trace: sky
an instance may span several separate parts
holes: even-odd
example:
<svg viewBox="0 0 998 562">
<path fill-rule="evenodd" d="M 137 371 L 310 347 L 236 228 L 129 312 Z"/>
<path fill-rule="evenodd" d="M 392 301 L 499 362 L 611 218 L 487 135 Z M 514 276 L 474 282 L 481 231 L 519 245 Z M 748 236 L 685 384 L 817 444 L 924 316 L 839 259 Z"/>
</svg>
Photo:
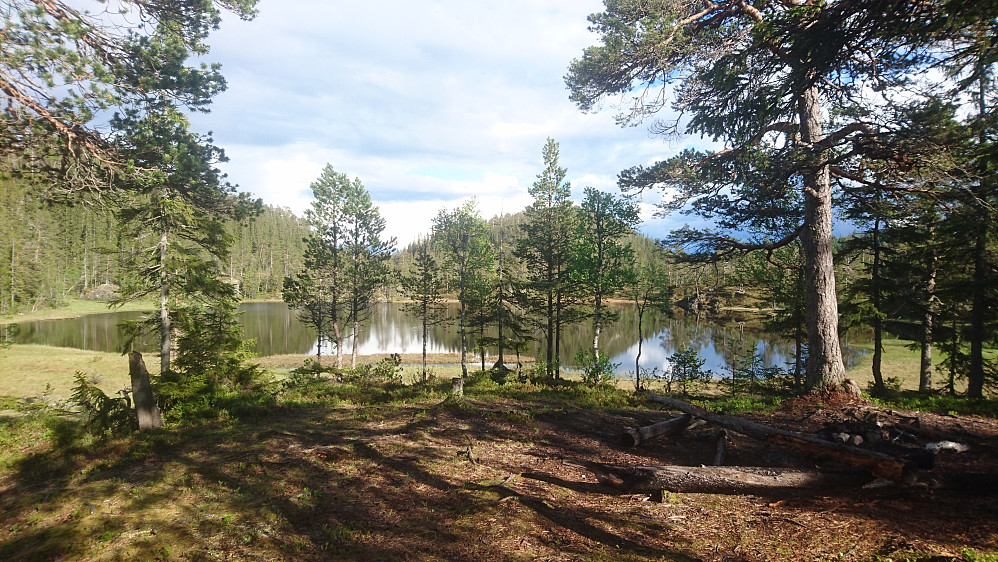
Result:
<svg viewBox="0 0 998 562">
<path fill-rule="evenodd" d="M 647 124 L 623 128 L 614 123 L 620 100 L 611 98 L 599 112 L 585 114 L 572 103 L 563 78 L 571 61 L 599 39 L 588 31 L 587 15 L 603 10 L 601 0 L 515 0 L 470 2 L 466 0 L 323 2 L 300 0 L 260 0 L 258 17 L 247 23 L 230 14 L 211 38 L 211 52 L 204 60 L 220 63 L 229 88 L 217 97 L 209 114 L 191 116 L 195 130 L 212 133 L 215 144 L 224 148 L 230 161 L 220 166 L 232 182 L 271 205 L 287 207 L 300 216 L 312 200 L 310 187 L 326 164 L 363 182 L 387 222 L 386 235 L 398 237 L 400 247 L 430 230 L 432 218 L 442 209 L 451 209 L 476 196 L 483 218 L 520 211 L 532 201 L 527 190 L 544 167 L 541 152 L 548 136 L 560 143 L 560 164 L 567 169 L 576 202 L 586 185 L 617 193 L 616 176 L 621 170 L 667 158 L 688 145 L 702 146 L 698 138 L 670 141 L 651 135 Z M 640 230 L 656 238 L 685 223 L 685 216 L 645 221 Z M 650 219 L 656 194 L 642 202 L 642 218 Z"/>
</svg>

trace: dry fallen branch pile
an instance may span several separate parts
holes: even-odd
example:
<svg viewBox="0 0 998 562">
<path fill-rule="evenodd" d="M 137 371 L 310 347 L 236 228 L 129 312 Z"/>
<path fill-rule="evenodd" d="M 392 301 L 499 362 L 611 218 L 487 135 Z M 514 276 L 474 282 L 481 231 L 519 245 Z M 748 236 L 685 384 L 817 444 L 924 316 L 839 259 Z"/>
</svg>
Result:
<svg viewBox="0 0 998 562">
<path fill-rule="evenodd" d="M 685 440 L 709 440 L 717 442 L 712 466 L 620 466 L 591 462 L 578 463 L 595 475 L 600 482 L 624 493 L 658 493 L 662 491 L 730 494 L 855 488 L 865 486 L 924 486 L 971 489 L 979 493 L 998 492 L 998 474 L 931 472 L 936 454 L 963 454 L 985 446 L 966 434 L 953 434 L 923 427 L 920 418 L 858 407 L 847 409 L 845 417 L 826 424 L 814 434 L 804 434 L 755 422 L 741 417 L 713 413 L 677 399 L 651 393 L 648 398 L 682 414 L 675 418 L 638 428 L 624 428 L 623 439 L 629 446 L 637 446 L 662 437 L 674 437 L 680 447 Z M 788 452 L 798 465 L 807 460 L 803 467 L 723 466 L 729 441 L 746 437 L 759 441 L 767 448 L 778 448 Z"/>
</svg>

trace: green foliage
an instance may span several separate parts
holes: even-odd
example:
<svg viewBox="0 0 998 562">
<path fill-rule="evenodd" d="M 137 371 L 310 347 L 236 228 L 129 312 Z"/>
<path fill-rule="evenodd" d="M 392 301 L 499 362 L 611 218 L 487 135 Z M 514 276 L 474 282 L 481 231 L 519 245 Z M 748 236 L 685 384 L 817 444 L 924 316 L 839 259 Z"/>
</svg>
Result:
<svg viewBox="0 0 998 562">
<path fill-rule="evenodd" d="M 318 179 L 311 184 L 314 199 L 305 215 L 311 232 L 305 241 L 304 266 L 296 278 L 284 278 L 283 297 L 290 307 L 298 310 L 300 321 L 316 328 L 319 338 L 316 360 L 320 360 L 324 340 L 332 341 L 340 354 L 345 324 L 352 322 L 355 331 L 359 323 L 368 319 L 375 292 L 389 281 L 390 276 L 387 261 L 395 247 L 395 239 L 382 240 L 385 222 L 359 178 L 351 179 L 327 163 Z"/>
<path fill-rule="evenodd" d="M 742 394 L 735 396 L 730 396 L 706 400 L 696 400 L 692 403 L 709 410 L 721 414 L 732 415 L 747 413 L 766 413 L 774 411 L 783 399 L 778 396 L 762 396 L 750 394 Z"/>
<path fill-rule="evenodd" d="M 402 378 L 401 355 L 397 353 L 393 353 L 388 357 L 381 359 L 377 363 L 364 366 L 357 370 L 362 370 L 369 376 L 386 383 L 398 385 L 402 383 Z"/>
<path fill-rule="evenodd" d="M 560 349 L 555 349 L 560 341 L 559 332 L 575 314 L 571 310 L 574 299 L 569 273 L 569 268 L 576 225 L 576 216 L 570 199 L 571 183 L 564 181 L 568 171 L 559 165 L 559 144 L 549 137 L 542 151 L 545 167 L 528 190 L 534 200 L 524 211 L 514 253 L 524 264 L 524 277 L 519 301 L 532 318 L 534 326 L 542 330 L 545 344 L 543 358 L 549 379 L 559 375 Z"/>
<path fill-rule="evenodd" d="M 455 275 L 461 312 L 459 323 L 461 339 L 462 376 L 467 377 L 468 372 L 465 358 L 468 350 L 467 331 L 469 324 L 467 316 L 470 299 L 469 290 L 476 276 L 492 270 L 493 255 L 488 236 L 488 224 L 480 217 L 476 199 L 471 199 L 462 206 L 450 212 L 442 209 L 433 220 L 434 239 L 444 253 L 446 264 Z"/>
<path fill-rule="evenodd" d="M 429 335 L 429 328 L 442 322 L 445 318 L 444 313 L 443 294 L 445 283 L 438 265 L 430 251 L 430 244 L 428 240 L 419 240 L 413 252 L 414 258 L 409 270 L 402 273 L 401 280 L 403 292 L 411 301 L 403 304 L 403 310 L 410 314 L 416 314 L 420 320 L 421 330 L 420 334 L 423 347 L 422 380 L 426 383 L 430 375 L 426 362 L 426 347 Z"/>
<path fill-rule="evenodd" d="M 252 342 L 242 340 L 235 310 L 236 306 L 232 286 L 219 282 L 223 285 L 209 292 L 219 298 L 211 302 L 197 302 L 188 304 L 178 311 L 176 324 L 180 331 L 177 357 L 170 372 L 161 374 L 155 387 L 165 420 L 177 423 L 195 423 L 206 420 L 223 419 L 245 415 L 255 410 L 266 411 L 273 403 L 271 382 L 259 366 L 250 362 Z"/>
<path fill-rule="evenodd" d="M 139 119 L 169 103 L 196 111 L 206 111 L 213 96 L 226 88 L 217 65 L 186 63 L 189 54 L 204 55 L 208 53 L 207 35 L 221 23 L 220 9 L 227 9 L 248 20 L 254 15 L 255 0 L 228 0 L 221 2 L 162 0 L 125 0 L 113 10 L 87 10 L 72 2 L 53 0 L 42 6 L 30 0 L 5 1 L 4 50 L 0 60 L 5 98 L 10 106 L 0 121 L 5 140 L 1 149 L 5 168 L 34 173 L 55 181 L 39 182 L 38 188 L 47 188 L 60 195 L 82 191 L 102 193 L 122 176 L 144 172 L 116 148 L 123 130 L 112 120 L 111 131 L 106 130 L 109 115 L 130 115 Z"/>
<path fill-rule="evenodd" d="M 885 407 L 919 411 L 931 412 L 943 415 L 951 414 L 962 415 L 975 415 L 992 418 L 998 418 L 998 400 L 990 399 L 977 399 L 934 393 L 927 393 L 911 391 L 903 391 L 885 398 L 867 397 L 871 402 Z"/>
<path fill-rule="evenodd" d="M 735 357 L 733 361 L 726 366 L 729 376 L 718 381 L 727 391 L 731 395 L 738 395 L 744 393 L 756 393 L 764 387 L 769 390 L 774 390 L 788 384 L 789 374 L 783 369 L 777 366 L 766 367 L 764 355 L 753 347 L 748 347 Z"/>
<path fill-rule="evenodd" d="M 610 385 L 615 379 L 614 373 L 619 364 L 612 363 L 608 354 L 595 355 L 592 349 L 586 349 L 578 351 L 575 358 L 577 366 L 583 371 L 583 383 L 588 386 L 592 387 L 605 386 Z"/>
<path fill-rule="evenodd" d="M 681 344 L 673 355 L 667 358 L 670 368 L 665 375 L 667 383 L 667 392 L 672 392 L 672 383 L 679 383 L 682 394 L 689 394 L 689 391 L 704 387 L 709 383 L 713 375 L 711 370 L 703 370 L 702 368 L 706 361 L 700 357 L 698 352 L 686 344 Z"/>
<path fill-rule="evenodd" d="M 109 397 L 96 385 L 96 381 L 90 380 L 82 373 L 77 372 L 75 376 L 76 385 L 73 389 L 71 400 L 82 408 L 86 417 L 85 426 L 93 435 L 103 438 L 126 434 L 138 428 L 138 421 L 131 407 L 130 401 L 126 397 L 114 398 Z"/>
<path fill-rule="evenodd" d="M 961 557 L 968 562 L 998 562 L 998 553 L 985 553 L 978 551 L 975 549 L 961 549 Z"/>
</svg>

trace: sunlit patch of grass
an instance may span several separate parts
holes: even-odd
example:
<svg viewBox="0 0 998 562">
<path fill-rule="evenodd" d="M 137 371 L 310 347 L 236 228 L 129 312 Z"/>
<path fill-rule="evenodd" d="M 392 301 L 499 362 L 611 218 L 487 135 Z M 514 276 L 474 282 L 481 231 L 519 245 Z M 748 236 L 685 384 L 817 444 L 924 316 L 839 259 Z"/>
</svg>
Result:
<svg viewBox="0 0 998 562">
<path fill-rule="evenodd" d="M 881 372 L 885 380 L 894 378 L 899 382 L 902 390 L 916 390 L 919 385 L 920 359 L 920 350 L 911 348 L 912 341 L 893 339 L 885 339 L 883 343 Z M 852 378 L 865 390 L 872 381 L 873 343 L 855 345 L 855 347 L 868 351 L 859 360 L 855 366 L 847 371 L 847 377 Z M 942 366 L 948 355 L 938 346 L 933 349 L 933 386 L 938 389 L 945 384 L 948 374 Z M 966 380 L 957 378 L 955 387 L 958 392 L 964 392 L 967 386 Z M 989 349 L 984 351 L 987 359 L 992 360 L 998 355 L 998 350 Z"/>
<path fill-rule="evenodd" d="M 36 397 L 56 401 L 68 399 L 75 385 L 74 377 L 77 372 L 96 378 L 98 386 L 107 394 L 113 396 L 119 390 L 130 385 L 128 358 L 116 353 L 99 352 L 39 345 L 14 345 L 0 351 L 0 379 L 4 394 L 17 397 Z M 151 368 L 156 368 L 153 361 L 146 364 Z"/>
<path fill-rule="evenodd" d="M 12 315 L 6 315 L 0 316 L 0 325 L 11 323 L 45 320 L 75 318 L 90 314 L 98 314 L 116 311 L 126 312 L 131 311 L 138 311 L 142 312 L 155 310 L 155 303 L 139 301 L 126 303 L 111 310 L 106 302 L 81 300 L 77 299 L 67 299 L 62 307 L 50 309 L 41 309 L 34 311 L 28 311 Z"/>
</svg>

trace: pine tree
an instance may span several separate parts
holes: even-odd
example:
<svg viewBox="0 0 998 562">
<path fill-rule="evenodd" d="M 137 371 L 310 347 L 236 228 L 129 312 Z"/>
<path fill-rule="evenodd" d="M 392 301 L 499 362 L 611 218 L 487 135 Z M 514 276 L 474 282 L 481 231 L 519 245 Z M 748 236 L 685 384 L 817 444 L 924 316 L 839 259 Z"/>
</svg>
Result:
<svg viewBox="0 0 998 562">
<path fill-rule="evenodd" d="M 422 383 L 427 383 L 427 349 L 428 331 L 430 327 L 443 321 L 445 309 L 443 302 L 444 283 L 440 276 L 440 271 L 435 259 L 431 254 L 429 241 L 424 239 L 417 242 L 414 251 L 414 259 L 408 272 L 403 273 L 402 278 L 403 291 L 411 301 L 403 304 L 403 311 L 416 314 L 420 318 L 422 349 Z"/>
<path fill-rule="evenodd" d="M 585 191 L 585 198 L 580 207 L 576 239 L 571 257 L 570 274 L 573 281 L 578 284 L 581 294 L 592 301 L 593 334 L 592 357 L 599 361 L 599 339 L 603 326 L 614 317 L 605 309 L 604 300 L 614 295 L 633 281 L 633 249 L 623 239 L 639 221 L 636 206 L 630 201 L 587 187 Z"/>
<path fill-rule="evenodd" d="M 716 230 L 687 229 L 678 236 L 690 244 L 699 244 L 704 257 L 761 249 L 768 250 L 799 241 L 803 250 L 808 342 L 807 387 L 813 389 L 837 385 L 845 378 L 839 342 L 833 251 L 831 174 L 834 160 L 844 154 L 872 154 L 884 146 L 871 140 L 891 127 L 868 120 L 833 111 L 876 90 L 888 96 L 914 72 L 924 70 L 932 53 L 929 30 L 946 17 L 933 6 L 905 1 L 808 3 L 784 1 L 738 1 L 701 4 L 677 0 L 608 2 L 604 12 L 591 16 L 592 27 L 601 37 L 601 44 L 587 49 L 571 66 L 566 80 L 574 102 L 588 111 L 610 96 L 634 94 L 619 122 L 629 124 L 651 116 L 669 105 L 668 95 L 675 93 L 674 108 L 684 115 L 683 122 L 659 123 L 654 130 L 669 134 L 690 133 L 725 143 L 717 152 L 686 151 L 673 159 L 648 167 L 640 166 L 622 172 L 619 183 L 629 194 L 662 187 L 669 195 L 664 210 L 685 209 L 718 222 Z M 744 234 L 760 221 L 779 217 L 793 225 L 783 238 Z M 848 118 L 833 125 L 824 115 Z M 787 201 L 799 201 L 797 208 L 788 208 Z"/>
<path fill-rule="evenodd" d="M 461 354 L 462 376 L 467 377 L 467 357 L 468 346 L 467 337 L 469 296 L 468 291 L 472 278 L 475 273 L 483 270 L 490 257 L 491 251 L 488 239 L 488 227 L 486 222 L 480 217 L 476 200 L 472 199 L 449 213 L 443 208 L 433 220 L 433 228 L 435 240 L 444 253 L 447 264 L 456 277 L 453 281 L 457 284 L 460 307 L 459 327 L 461 338 Z"/>
<path fill-rule="evenodd" d="M 524 210 L 524 221 L 520 224 L 521 235 L 516 245 L 516 255 L 524 262 L 527 275 L 524 285 L 527 308 L 543 330 L 545 341 L 545 365 L 548 377 L 557 377 L 560 373 L 560 338 L 562 326 L 567 325 L 572 316 L 568 310 L 572 303 L 569 264 L 575 227 L 575 214 L 570 199 L 571 191 L 570 184 L 564 180 L 568 172 L 559 165 L 559 144 L 549 137 L 542 151 L 545 167 L 528 191 L 535 201 Z"/>
</svg>

